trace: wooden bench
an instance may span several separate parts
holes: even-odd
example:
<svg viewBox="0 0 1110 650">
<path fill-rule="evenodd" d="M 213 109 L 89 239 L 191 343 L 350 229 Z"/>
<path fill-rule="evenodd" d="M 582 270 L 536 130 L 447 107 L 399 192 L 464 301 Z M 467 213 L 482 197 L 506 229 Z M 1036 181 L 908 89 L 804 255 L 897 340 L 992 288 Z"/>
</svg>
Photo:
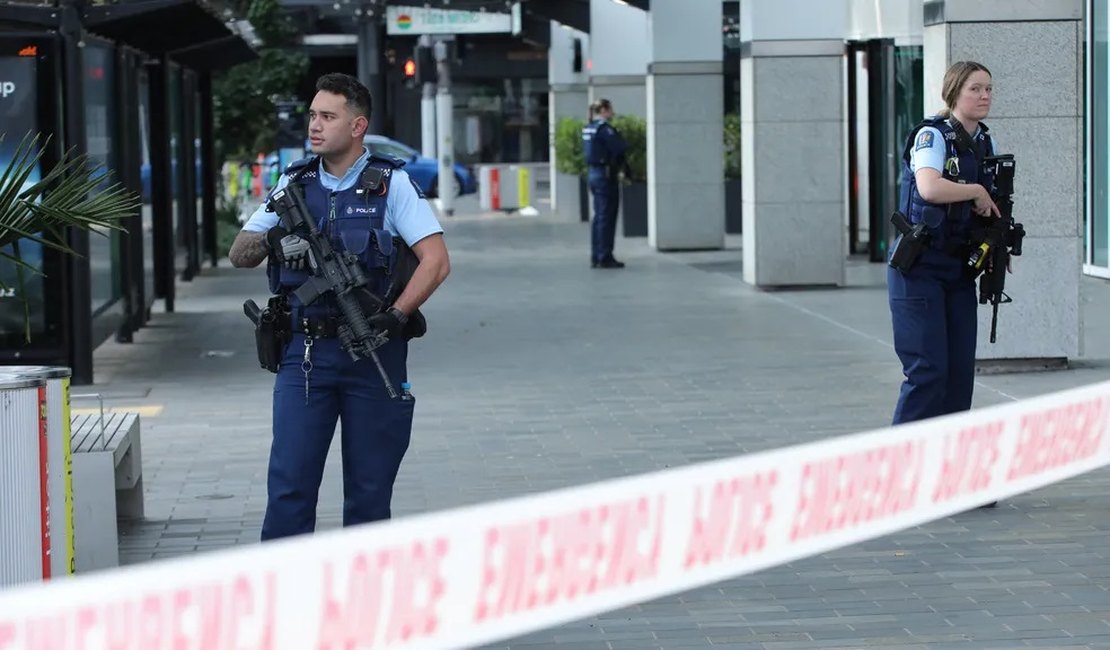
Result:
<svg viewBox="0 0 1110 650">
<path fill-rule="evenodd" d="M 71 416 L 71 443 L 74 492 L 74 529 L 76 572 L 115 567 L 119 565 L 118 519 L 142 519 L 144 512 L 140 428 L 140 416 L 136 413 L 106 413 L 102 411 L 98 414 L 81 414 Z"/>
</svg>

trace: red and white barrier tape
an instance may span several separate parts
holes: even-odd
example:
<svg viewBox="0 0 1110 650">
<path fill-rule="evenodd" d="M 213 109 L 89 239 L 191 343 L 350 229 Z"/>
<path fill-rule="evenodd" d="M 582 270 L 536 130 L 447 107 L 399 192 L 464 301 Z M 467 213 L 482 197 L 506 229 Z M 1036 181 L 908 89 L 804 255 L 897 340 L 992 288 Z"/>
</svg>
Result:
<svg viewBox="0 0 1110 650">
<path fill-rule="evenodd" d="M 130 567 L 0 593 L 0 650 L 191 650 L 399 648 L 460 648 L 502 639 L 773 566 L 886 534 L 1085 473 L 1110 462 L 1110 386 L 1107 382 L 1024 401 L 923 422 L 616 480 L 276 542 Z"/>
</svg>

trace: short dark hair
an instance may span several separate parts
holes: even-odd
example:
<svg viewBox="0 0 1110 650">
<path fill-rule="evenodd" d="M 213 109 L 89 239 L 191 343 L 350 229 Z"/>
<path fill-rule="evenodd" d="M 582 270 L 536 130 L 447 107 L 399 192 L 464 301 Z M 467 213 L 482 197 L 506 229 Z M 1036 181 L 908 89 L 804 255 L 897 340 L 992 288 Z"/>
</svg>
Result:
<svg viewBox="0 0 1110 650">
<path fill-rule="evenodd" d="M 357 114 L 370 118 L 372 106 L 372 102 L 370 93 L 366 86 L 359 82 L 357 78 L 343 73 L 327 73 L 318 78 L 316 85 L 316 91 L 324 91 L 344 96 L 348 107 Z"/>
</svg>

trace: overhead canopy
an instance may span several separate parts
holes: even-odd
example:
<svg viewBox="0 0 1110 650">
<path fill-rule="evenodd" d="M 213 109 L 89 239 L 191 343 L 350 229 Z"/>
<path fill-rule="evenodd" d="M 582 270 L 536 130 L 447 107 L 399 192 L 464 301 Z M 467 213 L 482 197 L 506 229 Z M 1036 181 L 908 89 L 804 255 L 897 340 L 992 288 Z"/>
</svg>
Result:
<svg viewBox="0 0 1110 650">
<path fill-rule="evenodd" d="M 198 44 L 168 53 L 172 59 L 185 66 L 196 70 L 213 71 L 229 68 L 240 63 L 244 63 L 258 58 L 257 52 L 247 44 L 243 38 L 237 35 L 230 35 L 219 39 Z"/>
<path fill-rule="evenodd" d="M 7 27 L 11 25 L 43 27 L 57 27 L 60 23 L 59 12 L 56 7 L 39 5 L 27 5 L 15 3 L 0 3 L 0 27 Z"/>
<path fill-rule="evenodd" d="M 88 30 L 117 42 L 126 44 L 155 56 L 161 55 L 232 37 L 238 38 L 218 15 L 197 0 L 139 0 L 116 4 L 88 6 L 85 12 L 85 25 Z"/>
<path fill-rule="evenodd" d="M 530 17 L 544 21 L 551 20 L 580 31 L 589 33 L 590 27 L 590 0 L 518 0 L 525 20 Z M 398 6 L 424 6 L 433 8 L 463 11 L 482 11 L 507 12 L 507 0 L 376 0 L 378 7 L 383 9 L 391 5 Z M 342 14 L 362 5 L 345 1 L 339 4 L 334 0 L 278 0 L 282 6 L 288 8 L 312 8 L 318 17 L 331 13 Z M 643 11 L 650 11 L 650 0 L 620 0 Z M 508 0 L 509 4 L 516 0 Z"/>
</svg>

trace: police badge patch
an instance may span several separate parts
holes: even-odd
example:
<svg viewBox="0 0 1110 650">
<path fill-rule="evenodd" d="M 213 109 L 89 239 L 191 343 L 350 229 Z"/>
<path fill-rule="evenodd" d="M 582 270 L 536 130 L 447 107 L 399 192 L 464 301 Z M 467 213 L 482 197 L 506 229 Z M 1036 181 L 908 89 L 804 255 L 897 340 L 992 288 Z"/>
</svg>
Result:
<svg viewBox="0 0 1110 650">
<path fill-rule="evenodd" d="M 933 143 L 933 139 L 934 135 L 932 131 L 923 130 L 918 134 L 915 146 L 915 150 L 927 149 L 931 147 Z"/>
</svg>

